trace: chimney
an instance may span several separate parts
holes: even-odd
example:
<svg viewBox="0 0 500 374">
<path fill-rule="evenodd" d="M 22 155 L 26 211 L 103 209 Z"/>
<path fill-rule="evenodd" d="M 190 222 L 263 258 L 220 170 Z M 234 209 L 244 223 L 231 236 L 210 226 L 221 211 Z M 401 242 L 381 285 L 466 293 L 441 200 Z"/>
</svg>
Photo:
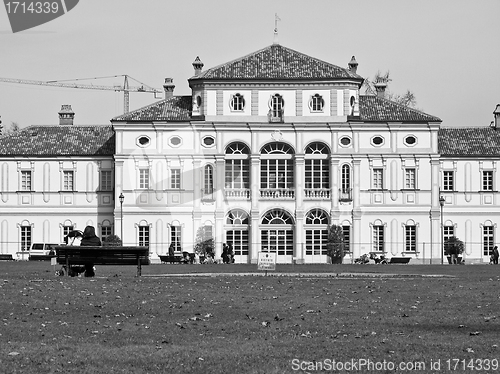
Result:
<svg viewBox="0 0 500 374">
<path fill-rule="evenodd" d="M 192 64 L 194 68 L 194 72 L 195 76 L 201 75 L 202 69 L 204 65 L 200 59 L 198 55 L 195 60 Z"/>
<path fill-rule="evenodd" d="M 384 98 L 385 94 L 385 90 L 387 86 L 387 82 L 383 80 L 379 81 L 374 83 L 374 84 L 376 91 L 378 97 Z"/>
<path fill-rule="evenodd" d="M 358 64 L 355 58 L 355 56 L 352 56 L 352 58 L 348 65 L 349 69 L 352 73 L 357 74 L 357 70 Z"/>
<path fill-rule="evenodd" d="M 75 113 L 73 111 L 71 105 L 62 105 L 61 110 L 58 112 L 59 116 L 59 124 L 62 125 L 73 125 Z"/>
<path fill-rule="evenodd" d="M 165 78 L 165 81 L 163 86 L 164 90 L 164 97 L 165 99 L 169 99 L 173 97 L 173 94 L 175 86 L 173 83 L 173 79 L 171 78 Z"/>
<path fill-rule="evenodd" d="M 494 115 L 494 121 L 491 121 L 490 126 L 491 127 L 495 130 L 499 130 L 500 128 L 500 104 L 497 104 L 497 105 L 493 113 Z"/>
</svg>

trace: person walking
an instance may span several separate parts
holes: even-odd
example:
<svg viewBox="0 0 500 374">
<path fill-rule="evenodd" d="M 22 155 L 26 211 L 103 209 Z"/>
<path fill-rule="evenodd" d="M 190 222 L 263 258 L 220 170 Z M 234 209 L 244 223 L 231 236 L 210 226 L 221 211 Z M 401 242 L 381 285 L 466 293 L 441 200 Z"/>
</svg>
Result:
<svg viewBox="0 0 500 374">
<path fill-rule="evenodd" d="M 101 240 L 97 236 L 95 232 L 95 228 L 92 226 L 87 226 L 83 233 L 83 237 L 81 241 L 80 246 L 102 246 Z M 85 270 L 84 277 L 91 277 L 95 276 L 94 265 L 93 263 L 85 263 Z"/>
</svg>

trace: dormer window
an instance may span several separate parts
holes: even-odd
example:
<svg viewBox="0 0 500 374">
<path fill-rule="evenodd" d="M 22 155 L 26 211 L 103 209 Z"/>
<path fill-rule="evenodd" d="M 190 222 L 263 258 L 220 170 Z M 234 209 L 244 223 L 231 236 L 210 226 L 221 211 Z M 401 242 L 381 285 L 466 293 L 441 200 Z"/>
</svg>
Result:
<svg viewBox="0 0 500 374">
<path fill-rule="evenodd" d="M 245 106 L 245 101 L 243 95 L 237 93 L 231 97 L 230 106 L 232 111 L 243 111 Z"/>
<path fill-rule="evenodd" d="M 323 110 L 324 104 L 324 100 L 321 95 L 317 94 L 313 95 L 315 96 L 311 96 L 309 103 L 310 110 L 313 112 L 322 112 Z"/>
</svg>

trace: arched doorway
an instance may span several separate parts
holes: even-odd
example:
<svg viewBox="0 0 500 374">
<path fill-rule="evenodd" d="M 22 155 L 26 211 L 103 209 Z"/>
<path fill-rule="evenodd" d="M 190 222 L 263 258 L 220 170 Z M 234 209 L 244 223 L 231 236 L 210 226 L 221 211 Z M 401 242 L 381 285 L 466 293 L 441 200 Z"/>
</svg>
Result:
<svg viewBox="0 0 500 374">
<path fill-rule="evenodd" d="M 225 242 L 233 247 L 234 257 L 235 263 L 249 263 L 249 218 L 247 213 L 240 209 L 234 209 L 229 211 L 226 217 L 226 229 Z"/>
<path fill-rule="evenodd" d="M 294 221 L 290 213 L 282 209 L 271 209 L 262 218 L 260 231 L 261 235 L 261 251 L 266 252 L 275 252 L 277 255 L 277 263 L 292 263 L 292 260 L 294 252 Z"/>
</svg>

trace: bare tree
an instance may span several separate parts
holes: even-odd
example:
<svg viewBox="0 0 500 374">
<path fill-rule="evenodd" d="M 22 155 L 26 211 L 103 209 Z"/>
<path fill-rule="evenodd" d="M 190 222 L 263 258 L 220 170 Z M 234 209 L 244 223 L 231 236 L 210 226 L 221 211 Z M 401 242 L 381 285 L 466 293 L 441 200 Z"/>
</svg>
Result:
<svg viewBox="0 0 500 374">
<path fill-rule="evenodd" d="M 412 91 L 408 90 L 403 94 L 399 94 L 393 93 L 386 89 L 385 94 L 385 98 L 392 101 L 404 106 L 416 109 L 417 100 L 415 95 Z M 391 80 L 390 76 L 390 72 L 388 71 L 384 74 L 378 71 L 373 80 L 365 79 L 365 82 L 363 84 L 365 87 L 365 94 L 376 95 L 375 85 L 379 83 L 384 83 L 388 85 Z"/>
</svg>

